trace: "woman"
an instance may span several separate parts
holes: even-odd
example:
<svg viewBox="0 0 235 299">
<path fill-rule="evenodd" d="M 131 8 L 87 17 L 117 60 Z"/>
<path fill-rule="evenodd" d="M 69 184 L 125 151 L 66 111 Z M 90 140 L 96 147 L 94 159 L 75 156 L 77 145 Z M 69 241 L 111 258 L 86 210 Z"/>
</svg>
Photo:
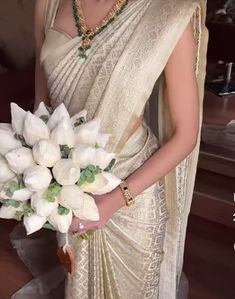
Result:
<svg viewBox="0 0 235 299">
<path fill-rule="evenodd" d="M 171 299 L 175 298 L 180 279 L 186 223 L 191 201 L 197 160 L 201 117 L 207 36 L 205 25 L 205 2 L 197 0 L 62 0 L 36 0 L 35 31 L 37 52 L 35 108 L 42 99 L 54 107 L 63 102 L 72 115 L 84 108 L 88 110 L 88 119 L 100 116 L 102 130 L 112 135 L 106 148 L 117 153 L 117 162 L 113 169 L 114 173 L 127 182 L 131 193 L 136 201 L 130 207 L 126 207 L 126 199 L 120 187 L 105 195 L 95 197 L 100 214 L 99 222 L 85 221 L 74 217 L 70 230 L 70 239 L 75 258 L 75 271 L 66 278 L 66 299 L 84 298 L 107 299 L 156 298 Z M 160 84 L 159 93 L 158 140 L 144 120 L 144 111 L 156 81 Z M 88 230 L 95 230 L 90 240 L 78 240 L 73 234 L 80 235 Z M 63 236 L 59 236 L 59 242 L 63 242 Z"/>
</svg>

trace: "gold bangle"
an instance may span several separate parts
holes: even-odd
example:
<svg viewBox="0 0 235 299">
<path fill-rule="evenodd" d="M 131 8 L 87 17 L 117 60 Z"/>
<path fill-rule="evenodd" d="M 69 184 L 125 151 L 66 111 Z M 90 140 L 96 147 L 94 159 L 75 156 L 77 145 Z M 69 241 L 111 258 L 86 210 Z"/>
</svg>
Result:
<svg viewBox="0 0 235 299">
<path fill-rule="evenodd" d="M 119 185 L 121 189 L 126 201 L 126 205 L 128 206 L 132 206 L 130 205 L 134 204 L 135 201 L 131 193 L 128 185 L 126 181 L 124 180 L 123 179 Z"/>
</svg>

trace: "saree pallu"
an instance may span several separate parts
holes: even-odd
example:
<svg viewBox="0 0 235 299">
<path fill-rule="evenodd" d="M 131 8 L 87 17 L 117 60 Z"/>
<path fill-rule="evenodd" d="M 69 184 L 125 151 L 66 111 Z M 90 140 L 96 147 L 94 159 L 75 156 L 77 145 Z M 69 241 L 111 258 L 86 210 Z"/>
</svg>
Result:
<svg viewBox="0 0 235 299">
<path fill-rule="evenodd" d="M 116 152 L 118 157 L 117 162 L 113 170 L 118 177 L 125 178 L 139 167 L 161 146 L 171 137 L 172 131 L 165 92 L 164 69 L 168 59 L 187 25 L 191 21 L 193 26 L 196 46 L 195 65 L 195 72 L 198 82 L 201 118 L 206 59 L 206 49 L 208 36 L 205 24 L 206 3 L 202 0 L 130 0 L 125 9 L 106 30 L 97 36 L 88 52 L 88 57 L 85 61 L 78 58 L 78 48 L 81 44 L 80 37 L 73 37 L 53 26 L 58 8 L 59 0 L 48 0 L 45 15 L 45 40 L 42 48 L 40 60 L 46 74 L 51 102 L 54 107 L 63 102 L 72 115 L 82 109 L 86 109 L 88 113 L 88 120 L 97 117 L 101 117 L 101 130 L 112 135 L 107 146 L 107 150 Z M 122 208 L 113 215 L 104 228 L 96 231 L 89 241 L 79 241 L 69 236 L 76 257 L 76 268 L 75 273 L 66 277 L 66 299 L 117 299 L 146 298 L 175 299 L 182 269 L 184 242 L 187 220 L 192 198 L 200 137 L 199 135 L 197 146 L 191 154 L 166 176 L 137 196 L 136 205 Z M 155 135 L 145 121 L 128 140 L 129 133 L 136 123 L 144 114 L 146 105 L 157 81 L 159 87 L 158 96 L 153 100 L 158 102 L 158 116 L 156 111 L 158 130 Z M 40 285 L 41 298 L 50 298 L 52 289 L 44 281 Z M 64 240 L 63 234 L 57 234 L 59 244 L 63 244 Z M 12 299 L 23 299 L 22 294 L 17 296 Z M 57 284 L 55 276 L 53 287 Z M 62 280 L 60 274 L 58 284 Z"/>
</svg>

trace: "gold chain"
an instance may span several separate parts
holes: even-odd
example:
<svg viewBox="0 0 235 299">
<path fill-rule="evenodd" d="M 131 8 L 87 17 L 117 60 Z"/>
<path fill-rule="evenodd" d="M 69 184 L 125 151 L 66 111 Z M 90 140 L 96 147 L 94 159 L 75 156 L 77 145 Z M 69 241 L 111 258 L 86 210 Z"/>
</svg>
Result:
<svg viewBox="0 0 235 299">
<path fill-rule="evenodd" d="M 80 52 L 80 57 L 85 58 L 87 57 L 85 53 L 85 51 L 91 47 L 92 41 L 93 38 L 104 29 L 119 15 L 128 2 L 128 0 L 117 0 L 117 1 L 112 8 L 105 18 L 100 22 L 101 23 L 93 28 L 91 28 L 87 27 L 86 22 L 86 20 L 83 12 L 82 1 L 80 0 L 76 0 L 76 8 L 75 17 L 77 12 L 76 24 L 79 32 L 79 35 L 82 35 L 82 47 L 79 48 Z"/>
</svg>

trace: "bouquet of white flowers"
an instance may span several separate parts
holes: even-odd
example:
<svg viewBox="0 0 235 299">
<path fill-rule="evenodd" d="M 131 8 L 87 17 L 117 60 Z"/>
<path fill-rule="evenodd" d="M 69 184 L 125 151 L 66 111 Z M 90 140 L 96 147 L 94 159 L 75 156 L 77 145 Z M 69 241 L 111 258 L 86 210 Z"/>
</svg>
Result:
<svg viewBox="0 0 235 299">
<path fill-rule="evenodd" d="M 107 152 L 105 148 L 110 135 L 100 132 L 100 119 L 96 118 L 90 121 L 85 120 L 88 113 L 84 110 L 71 117 L 63 104 L 59 105 L 54 111 L 41 102 L 34 114 L 25 111 L 15 104 L 11 103 L 12 124 L 0 124 L 0 200 L 2 204 L 0 211 L 0 218 L 22 220 L 28 235 L 33 233 L 44 227 L 53 229 L 63 233 L 67 233 L 71 224 L 73 215 L 85 220 L 99 221 L 99 213 L 92 194 L 103 194 L 111 191 L 122 181 L 110 171 L 115 162 L 115 154 Z"/>
</svg>

